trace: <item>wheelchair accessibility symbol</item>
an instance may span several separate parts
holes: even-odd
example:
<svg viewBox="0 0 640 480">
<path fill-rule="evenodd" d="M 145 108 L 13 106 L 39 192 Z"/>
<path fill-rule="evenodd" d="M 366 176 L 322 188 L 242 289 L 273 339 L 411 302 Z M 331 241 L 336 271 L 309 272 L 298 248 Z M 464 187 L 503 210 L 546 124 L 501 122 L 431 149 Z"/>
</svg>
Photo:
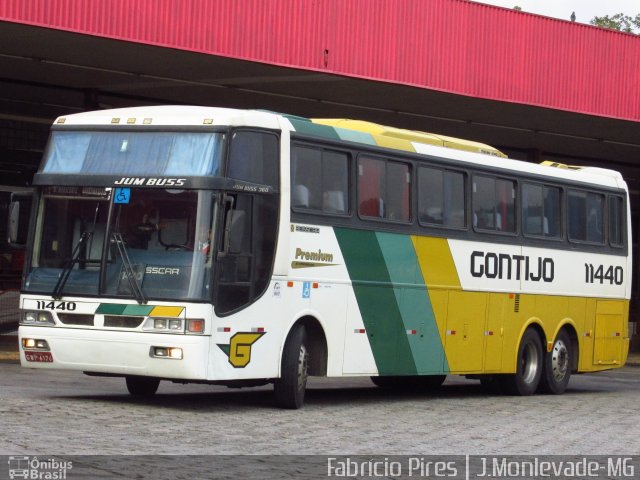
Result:
<svg viewBox="0 0 640 480">
<path fill-rule="evenodd" d="M 114 198 L 114 203 L 117 204 L 128 204 L 130 200 L 131 190 L 130 188 L 117 188 L 115 189 Z"/>
</svg>

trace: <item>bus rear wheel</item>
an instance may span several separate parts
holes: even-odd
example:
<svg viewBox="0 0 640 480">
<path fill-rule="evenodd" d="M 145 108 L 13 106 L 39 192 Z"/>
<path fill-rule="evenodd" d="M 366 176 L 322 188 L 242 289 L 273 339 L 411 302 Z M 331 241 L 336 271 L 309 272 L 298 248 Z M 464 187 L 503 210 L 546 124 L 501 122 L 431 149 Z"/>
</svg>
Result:
<svg viewBox="0 0 640 480">
<path fill-rule="evenodd" d="M 555 340 L 551 351 L 545 354 L 543 372 L 540 385 L 540 390 L 545 393 L 560 394 L 565 391 L 570 380 L 572 360 L 571 341 L 566 331 L 562 330 L 558 334 Z"/>
<path fill-rule="evenodd" d="M 126 385 L 129 392 L 132 396 L 143 397 L 149 397 L 155 394 L 159 386 L 160 380 L 159 378 L 139 376 L 126 376 Z"/>
<path fill-rule="evenodd" d="M 275 380 L 274 385 L 274 392 L 277 405 L 283 408 L 292 409 L 298 409 L 303 407 L 308 373 L 308 349 L 306 343 L 306 328 L 302 325 L 298 325 L 293 328 L 288 337 L 285 344 L 282 357 L 281 372 L 281 377 Z"/>
<path fill-rule="evenodd" d="M 533 329 L 529 328 L 525 332 L 522 338 L 518 351 L 516 370 L 515 374 L 501 376 L 501 386 L 503 391 L 508 394 L 524 396 L 533 394 L 539 386 L 543 368 L 543 353 L 539 334 Z"/>
</svg>

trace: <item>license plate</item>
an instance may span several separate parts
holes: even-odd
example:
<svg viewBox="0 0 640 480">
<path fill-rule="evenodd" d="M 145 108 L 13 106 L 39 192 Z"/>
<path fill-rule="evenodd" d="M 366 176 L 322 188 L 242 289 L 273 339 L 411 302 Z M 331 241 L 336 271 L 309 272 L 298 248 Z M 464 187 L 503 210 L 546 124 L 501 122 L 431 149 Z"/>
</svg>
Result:
<svg viewBox="0 0 640 480">
<path fill-rule="evenodd" d="M 27 361 L 34 362 L 38 362 L 53 363 L 53 358 L 51 352 L 25 352 L 25 357 Z"/>
</svg>

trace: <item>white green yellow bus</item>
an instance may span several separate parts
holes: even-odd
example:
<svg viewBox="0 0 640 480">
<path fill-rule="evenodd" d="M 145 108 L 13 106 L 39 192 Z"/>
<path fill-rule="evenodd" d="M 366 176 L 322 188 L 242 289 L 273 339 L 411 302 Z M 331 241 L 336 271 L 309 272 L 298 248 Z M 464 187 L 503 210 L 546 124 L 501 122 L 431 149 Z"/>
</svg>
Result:
<svg viewBox="0 0 640 480">
<path fill-rule="evenodd" d="M 366 376 L 381 388 L 437 388 L 448 375 L 464 375 L 511 394 L 563 393 L 572 374 L 622 367 L 628 352 L 628 309 L 631 287 L 631 248 L 629 201 L 626 184 L 618 172 L 545 163 L 540 165 L 513 160 L 483 144 L 352 120 L 302 118 L 263 111 L 197 107 L 159 106 L 80 113 L 56 119 L 34 186 L 35 190 L 21 299 L 20 358 L 24 367 L 79 370 L 94 376 L 123 376 L 131 395 L 154 395 L 161 380 L 247 386 L 273 383 L 277 405 L 290 408 L 302 407 L 308 375 L 333 377 Z"/>
</svg>

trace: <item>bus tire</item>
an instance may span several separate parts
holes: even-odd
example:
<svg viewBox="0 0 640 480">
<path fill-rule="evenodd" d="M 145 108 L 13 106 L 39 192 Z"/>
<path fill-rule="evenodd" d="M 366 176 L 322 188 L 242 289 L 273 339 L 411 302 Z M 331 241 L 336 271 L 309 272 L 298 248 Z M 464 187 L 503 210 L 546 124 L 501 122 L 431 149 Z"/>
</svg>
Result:
<svg viewBox="0 0 640 480">
<path fill-rule="evenodd" d="M 158 388 L 160 382 L 159 378 L 139 376 L 126 376 L 126 385 L 129 392 L 132 396 L 143 397 L 149 397 L 154 395 Z"/>
<path fill-rule="evenodd" d="M 511 395 L 527 396 L 535 393 L 539 385 L 542 374 L 543 366 L 543 354 L 541 342 L 539 334 L 533 329 L 529 328 L 525 332 L 520 343 L 517 356 L 516 373 L 508 375 L 501 376 L 501 386 L 504 392 Z"/>
<path fill-rule="evenodd" d="M 571 345 L 571 341 L 566 331 L 562 330 L 558 334 L 553 344 L 552 350 L 544 355 L 544 365 L 540 385 L 540 390 L 545 393 L 556 394 L 562 394 L 566 389 L 570 379 L 571 373 L 571 366 L 573 361 Z"/>
<path fill-rule="evenodd" d="M 285 344 L 282 357 L 281 372 L 281 377 L 275 380 L 274 385 L 274 391 L 276 403 L 280 408 L 297 409 L 303 407 L 308 373 L 308 349 L 306 343 L 306 328 L 302 325 L 298 325 L 293 328 L 288 337 Z"/>
</svg>

